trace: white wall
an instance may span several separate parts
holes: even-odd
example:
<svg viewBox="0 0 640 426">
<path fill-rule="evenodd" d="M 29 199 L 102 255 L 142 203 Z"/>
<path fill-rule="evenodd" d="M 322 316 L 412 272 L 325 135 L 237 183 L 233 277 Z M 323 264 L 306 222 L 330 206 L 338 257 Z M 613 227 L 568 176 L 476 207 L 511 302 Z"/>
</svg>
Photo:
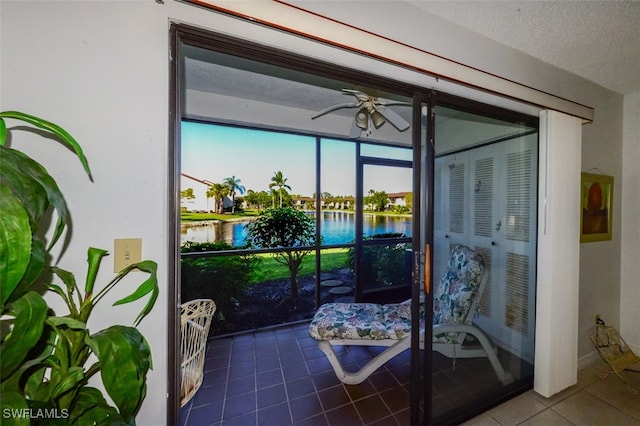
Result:
<svg viewBox="0 0 640 426">
<path fill-rule="evenodd" d="M 621 266 L 620 319 L 621 334 L 628 344 L 632 347 L 636 354 L 640 354 L 640 292 L 640 196 L 640 134 L 640 91 L 624 97 L 623 141 L 622 154 L 623 160 L 622 191 L 620 195 L 622 207 Z"/>
<path fill-rule="evenodd" d="M 168 157 L 168 105 L 169 23 L 172 19 L 228 33 L 235 33 L 267 43 L 284 35 L 197 8 L 169 0 L 163 5 L 152 1 L 100 2 L 55 1 L 31 2 L 0 1 L 0 110 L 15 109 L 42 116 L 63 125 L 82 143 L 93 171 L 95 182 L 90 183 L 70 153 L 53 144 L 23 134 L 12 143 L 46 164 L 67 197 L 73 218 L 74 232 L 70 246 L 59 264 L 83 277 L 86 248 L 91 245 L 111 249 L 115 238 L 140 236 L 143 240 L 143 257 L 159 262 L 161 293 L 155 311 L 141 326 L 153 349 L 154 369 L 149 378 L 149 390 L 138 422 L 142 425 L 165 425 L 167 366 L 167 338 L 166 325 L 167 295 L 173 285 L 172 278 L 167 276 L 169 207 L 167 201 Z M 622 178 L 622 97 L 588 82 L 515 51 L 455 27 L 437 18 L 392 2 L 376 2 L 378 8 L 367 8 L 367 14 L 344 13 L 359 3 L 325 2 L 356 23 L 450 58 L 596 108 L 596 121 L 583 128 L 583 168 L 595 167 L 616 177 L 616 193 L 620 194 Z M 581 246 L 579 356 L 592 352 L 587 335 L 596 312 L 614 325 L 619 321 L 620 291 L 620 273 L 621 197 L 616 197 L 613 241 Z M 115 317 L 120 322 L 136 316 L 132 307 L 122 307 L 99 314 L 92 327 L 98 329 Z M 111 277 L 108 262 L 100 277 Z M 629 328 L 634 317 L 621 320 Z M 629 282 L 624 293 L 636 291 Z M 632 141 L 623 148 L 636 149 Z M 393 23 L 389 21 L 389 8 L 393 13 Z M 625 278 L 630 271 L 624 266 Z M 626 307 L 624 315 L 632 315 Z M 637 106 L 637 96 L 631 103 Z M 631 243 L 637 253 L 637 243 Z"/>
<path fill-rule="evenodd" d="M 143 244 L 143 257 L 158 262 L 161 292 L 155 308 L 139 327 L 151 344 L 154 370 L 149 376 L 147 398 L 141 412 L 141 425 L 164 425 L 167 360 L 167 293 L 171 282 L 167 276 L 167 221 L 168 65 L 167 43 L 168 31 L 166 11 L 152 2 L 2 2 L 1 6 L 1 54 L 0 109 L 24 111 L 53 121 L 63 126 L 82 144 L 94 176 L 94 184 L 87 179 L 79 163 L 69 151 L 52 142 L 20 132 L 11 145 L 27 152 L 44 164 L 56 179 L 68 202 L 72 217 L 73 233 L 71 244 L 60 261 L 60 267 L 73 271 L 81 284 L 86 270 L 86 249 L 91 246 L 112 250 L 114 238 L 141 237 Z M 130 306 L 109 308 L 115 295 L 96 310 L 90 328 L 94 332 L 113 323 L 132 323 L 138 311 Z M 113 276 L 113 262 L 106 260 L 97 282 L 103 283 Z"/>
</svg>

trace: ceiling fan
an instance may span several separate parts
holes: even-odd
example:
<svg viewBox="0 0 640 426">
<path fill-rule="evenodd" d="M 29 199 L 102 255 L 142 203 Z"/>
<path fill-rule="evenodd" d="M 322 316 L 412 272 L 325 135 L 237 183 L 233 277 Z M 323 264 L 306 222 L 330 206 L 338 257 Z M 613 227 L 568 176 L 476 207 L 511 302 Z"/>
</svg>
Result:
<svg viewBox="0 0 640 426">
<path fill-rule="evenodd" d="M 350 89 L 342 89 L 343 94 L 355 96 L 356 102 L 337 104 L 322 110 L 314 114 L 311 118 L 314 119 L 333 111 L 344 108 L 358 108 L 355 115 L 355 118 L 351 133 L 351 137 L 358 137 L 363 130 L 369 135 L 372 130 L 372 124 L 377 129 L 387 121 L 391 124 L 398 130 L 402 132 L 408 129 L 410 125 L 407 121 L 394 111 L 387 107 L 391 105 L 411 105 L 410 103 L 404 102 L 387 100 L 369 95 L 361 91 Z"/>
</svg>

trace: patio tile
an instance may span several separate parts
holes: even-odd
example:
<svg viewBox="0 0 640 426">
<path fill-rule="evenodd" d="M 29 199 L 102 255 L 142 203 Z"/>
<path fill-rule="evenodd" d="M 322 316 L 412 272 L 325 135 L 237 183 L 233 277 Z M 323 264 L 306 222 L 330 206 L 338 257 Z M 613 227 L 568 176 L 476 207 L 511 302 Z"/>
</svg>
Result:
<svg viewBox="0 0 640 426">
<path fill-rule="evenodd" d="M 303 362 L 296 362 L 298 363 L 287 364 L 283 363 L 284 367 L 282 370 L 286 381 L 297 379 L 303 377 L 308 377 L 309 373 L 306 364 Z"/>
<path fill-rule="evenodd" d="M 279 368 L 265 372 L 256 374 L 256 385 L 257 389 L 260 389 L 266 387 L 272 386 L 283 382 L 283 377 L 282 372 Z"/>
<path fill-rule="evenodd" d="M 353 404 L 349 404 L 332 410 L 327 411 L 325 414 L 327 418 L 329 425 L 334 426 L 343 426 L 347 425 L 352 426 L 357 426 L 364 425 L 354 405 Z"/>
<path fill-rule="evenodd" d="M 231 366 L 230 365 L 228 379 L 230 380 L 234 380 L 251 375 L 255 375 L 255 366 L 253 362 L 242 362 L 244 363 L 235 364 Z"/>
<path fill-rule="evenodd" d="M 302 378 L 287 382 L 286 385 L 287 392 L 289 399 L 292 399 L 306 395 L 311 393 L 315 393 L 315 389 L 311 378 L 307 377 Z"/>
<path fill-rule="evenodd" d="M 332 369 L 331 371 L 322 372 L 312 376 L 312 379 L 317 390 L 320 391 L 332 387 L 342 384 L 336 376 Z"/>
<path fill-rule="evenodd" d="M 391 413 L 383 402 L 379 395 L 375 394 L 357 401 L 354 404 L 360 416 L 365 424 L 373 423 L 378 419 L 389 417 Z"/>
<path fill-rule="evenodd" d="M 279 384 L 277 385 L 260 389 L 257 392 L 257 408 L 264 408 L 268 406 L 275 405 L 279 404 L 283 402 L 287 402 L 287 396 L 284 384 Z"/>
<path fill-rule="evenodd" d="M 351 399 L 348 394 L 343 385 L 339 385 L 333 387 L 322 390 L 318 392 L 319 397 L 325 411 L 334 409 L 342 406 L 351 403 Z"/>
<path fill-rule="evenodd" d="M 262 425 L 283 426 L 287 426 L 292 424 L 291 417 L 288 404 L 284 401 L 283 403 L 258 410 L 257 416 L 258 420 L 258 424 Z"/>
<path fill-rule="evenodd" d="M 306 418 L 322 413 L 322 407 L 316 393 L 312 393 L 299 398 L 293 399 L 288 402 L 291 410 L 291 415 L 294 422 Z"/>
<path fill-rule="evenodd" d="M 254 392 L 247 393 L 233 397 L 226 398 L 224 407 L 223 420 L 225 422 L 233 417 L 244 416 L 248 413 L 255 413 L 256 409 L 256 397 Z"/>
</svg>

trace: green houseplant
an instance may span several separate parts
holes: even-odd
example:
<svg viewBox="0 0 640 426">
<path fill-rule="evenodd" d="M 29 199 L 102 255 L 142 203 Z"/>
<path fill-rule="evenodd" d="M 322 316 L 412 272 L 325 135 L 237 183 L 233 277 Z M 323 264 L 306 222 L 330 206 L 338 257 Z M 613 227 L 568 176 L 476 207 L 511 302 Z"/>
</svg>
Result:
<svg viewBox="0 0 640 426">
<path fill-rule="evenodd" d="M 43 166 L 20 151 L 6 146 L 11 131 L 6 126 L 7 118 L 28 124 L 27 130 L 34 131 L 61 142 L 75 153 L 90 179 L 90 169 L 80 146 L 68 132 L 53 123 L 25 113 L 7 111 L 0 113 L 0 316 L 0 415 L 2 424 L 26 425 L 35 423 L 76 424 L 135 424 L 135 418 L 146 393 L 146 375 L 151 366 L 151 353 L 148 343 L 135 326 L 151 311 L 158 295 L 157 264 L 148 260 L 128 266 L 102 287 L 95 285 L 101 261 L 107 255 L 106 251 L 94 248 L 88 249 L 88 265 L 83 292 L 79 287 L 72 273 L 52 265 L 50 251 L 64 233 L 70 222 L 66 202 L 55 181 Z M 120 305 L 147 297 L 147 301 L 132 326 L 114 325 L 93 334 L 86 325 L 95 307 L 107 293 L 120 283 L 129 283 L 124 278 L 133 270 L 145 271 L 145 279 L 127 296 L 113 304 Z M 69 313 L 58 316 L 48 305 L 43 295 L 48 292 L 57 294 L 65 303 Z M 114 405 L 109 405 L 101 390 L 89 384 L 90 378 L 100 381 Z M 45 240 L 46 229 L 54 213 L 57 218 L 49 244 Z M 62 282 L 61 286 L 50 281 L 55 277 Z"/>
</svg>

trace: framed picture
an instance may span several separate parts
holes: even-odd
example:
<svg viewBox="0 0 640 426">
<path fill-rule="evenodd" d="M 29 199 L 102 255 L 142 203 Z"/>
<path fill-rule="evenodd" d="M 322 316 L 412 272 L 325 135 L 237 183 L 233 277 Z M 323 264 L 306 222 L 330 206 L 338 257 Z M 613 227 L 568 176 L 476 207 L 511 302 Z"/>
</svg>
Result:
<svg viewBox="0 0 640 426">
<path fill-rule="evenodd" d="M 612 224 L 613 192 L 614 178 L 610 176 L 585 173 L 581 173 L 581 227 L 580 242 L 588 242 L 610 240 L 612 239 Z"/>
</svg>

